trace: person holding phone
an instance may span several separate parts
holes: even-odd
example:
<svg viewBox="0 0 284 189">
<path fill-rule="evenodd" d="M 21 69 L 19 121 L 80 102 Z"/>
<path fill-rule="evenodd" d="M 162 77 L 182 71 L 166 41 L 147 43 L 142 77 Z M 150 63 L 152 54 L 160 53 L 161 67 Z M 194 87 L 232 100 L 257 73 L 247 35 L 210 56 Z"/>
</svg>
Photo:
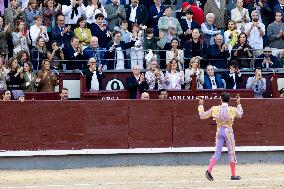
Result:
<svg viewBox="0 0 284 189">
<path fill-rule="evenodd" d="M 262 72 L 260 67 L 256 67 L 258 68 L 255 68 L 254 73 L 255 75 L 253 77 L 249 77 L 246 84 L 246 89 L 253 89 L 254 91 L 254 97 L 257 98 L 263 98 L 263 94 L 266 90 L 266 79 L 262 77 Z"/>
</svg>

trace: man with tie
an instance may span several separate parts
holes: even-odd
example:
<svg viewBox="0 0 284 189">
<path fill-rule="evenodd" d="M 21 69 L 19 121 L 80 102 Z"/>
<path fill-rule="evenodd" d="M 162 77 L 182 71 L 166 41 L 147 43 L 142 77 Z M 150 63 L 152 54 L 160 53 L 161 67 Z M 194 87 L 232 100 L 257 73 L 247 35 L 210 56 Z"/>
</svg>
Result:
<svg viewBox="0 0 284 189">
<path fill-rule="evenodd" d="M 125 6 L 126 16 L 128 20 L 128 24 L 130 30 L 133 23 L 137 23 L 140 27 L 147 25 L 148 19 L 148 12 L 144 6 L 139 4 L 139 1 L 137 0 L 131 0 L 131 4 L 129 4 Z"/>
<path fill-rule="evenodd" d="M 237 60 L 232 60 L 230 64 L 229 73 L 225 73 L 224 75 L 224 79 L 226 82 L 226 89 L 239 89 L 241 88 L 240 84 L 242 83 L 241 73 L 239 69 L 238 68 L 238 64 Z"/>
<path fill-rule="evenodd" d="M 62 47 L 66 46 L 71 39 L 74 35 L 75 34 L 71 31 L 71 27 L 69 26 L 66 27 L 65 24 L 65 19 L 64 15 L 61 14 L 57 16 L 57 25 L 58 26 L 54 27 L 52 34 L 52 39 L 57 41 Z"/>
<path fill-rule="evenodd" d="M 71 40 L 71 43 L 67 45 L 64 49 L 64 52 L 65 60 L 71 60 L 67 62 L 66 63 L 66 69 L 69 70 L 80 69 L 84 69 L 88 66 L 85 64 L 83 64 L 83 62 L 77 60 L 82 60 L 84 59 L 83 55 L 82 46 L 79 42 L 79 38 L 75 37 L 74 36 Z"/>
<path fill-rule="evenodd" d="M 215 74 L 214 71 L 213 67 L 212 65 L 208 65 L 206 68 L 206 71 L 207 73 L 204 78 L 204 89 L 215 89 L 224 88 L 224 84 L 221 79 L 221 76 L 219 74 Z"/>
</svg>

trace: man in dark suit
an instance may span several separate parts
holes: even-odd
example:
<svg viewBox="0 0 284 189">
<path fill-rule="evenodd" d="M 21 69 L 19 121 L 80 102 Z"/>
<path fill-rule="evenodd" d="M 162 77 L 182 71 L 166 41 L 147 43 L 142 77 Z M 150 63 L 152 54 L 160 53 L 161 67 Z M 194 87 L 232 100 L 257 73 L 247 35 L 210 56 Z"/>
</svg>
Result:
<svg viewBox="0 0 284 189">
<path fill-rule="evenodd" d="M 69 44 L 64 48 L 64 52 L 65 60 L 71 60 L 67 62 L 66 63 L 66 69 L 69 70 L 79 69 L 83 69 L 87 67 L 86 65 L 83 65 L 83 62 L 77 60 L 82 60 L 84 59 L 83 54 L 82 47 L 79 42 L 79 38 L 75 37 L 74 36 L 71 40 L 71 44 Z"/>
<path fill-rule="evenodd" d="M 143 26 L 147 25 L 148 21 L 148 13 L 146 9 L 143 5 L 137 4 L 140 2 L 137 0 L 131 0 L 131 4 L 129 4 L 125 6 L 126 16 L 129 23 L 129 27 L 130 29 L 133 23 L 137 23 L 139 26 Z"/>
<path fill-rule="evenodd" d="M 269 47 L 265 47 L 263 51 L 263 54 L 260 55 L 256 58 L 254 66 L 256 69 L 256 67 L 267 68 L 280 68 L 281 66 L 277 57 L 273 55 L 272 54 L 271 48 Z"/>
<path fill-rule="evenodd" d="M 64 15 L 58 15 L 57 18 L 57 26 L 53 28 L 52 35 L 52 39 L 55 40 L 61 45 L 63 44 L 63 47 L 65 47 L 74 35 L 74 34 L 71 30 L 71 26 L 65 26 L 65 19 Z"/>
<path fill-rule="evenodd" d="M 224 88 L 224 84 L 221 79 L 221 76 L 217 74 L 214 73 L 214 70 L 212 65 L 208 65 L 206 69 L 207 74 L 204 77 L 204 89 L 215 89 Z"/>
<path fill-rule="evenodd" d="M 180 23 L 181 27 L 183 31 L 183 34 L 182 41 L 185 41 L 191 37 L 192 33 L 192 32 L 195 28 L 199 28 L 199 25 L 192 19 L 193 17 L 193 13 L 191 9 L 186 9 L 185 13 L 186 19 L 183 19 Z"/>
<path fill-rule="evenodd" d="M 98 67 L 97 64 L 97 62 L 95 58 L 90 58 L 88 62 L 88 69 L 84 70 L 83 73 L 86 77 L 86 85 L 87 91 L 90 91 L 103 90 L 102 83 L 103 78 L 105 78 L 105 74 L 102 71 L 102 65 L 101 63 Z M 94 74 L 96 74 L 95 77 L 94 76 L 93 78 Z"/>
<path fill-rule="evenodd" d="M 107 49 L 106 54 L 105 56 L 107 60 L 107 67 L 109 70 L 112 69 L 129 69 L 127 62 L 123 60 L 127 57 L 126 54 L 126 50 L 134 45 L 135 41 L 132 40 L 131 42 L 127 43 L 121 40 L 121 33 L 117 31 L 116 30 L 113 34 L 113 41 L 107 46 L 106 51 Z"/>
<path fill-rule="evenodd" d="M 230 64 L 230 70 L 229 68 L 230 72 L 229 73 L 225 73 L 224 78 L 224 79 L 226 82 L 226 89 L 239 89 L 241 88 L 240 85 L 242 82 L 241 74 L 239 69 L 238 68 L 238 64 L 237 60 L 232 60 Z"/>
<path fill-rule="evenodd" d="M 139 65 L 135 65 L 133 68 L 133 75 L 128 78 L 127 79 L 127 87 L 129 91 L 130 95 L 130 99 L 140 99 L 142 93 L 149 89 L 149 87 L 145 80 L 144 74 L 142 73 L 141 75 L 140 72 Z"/>
</svg>

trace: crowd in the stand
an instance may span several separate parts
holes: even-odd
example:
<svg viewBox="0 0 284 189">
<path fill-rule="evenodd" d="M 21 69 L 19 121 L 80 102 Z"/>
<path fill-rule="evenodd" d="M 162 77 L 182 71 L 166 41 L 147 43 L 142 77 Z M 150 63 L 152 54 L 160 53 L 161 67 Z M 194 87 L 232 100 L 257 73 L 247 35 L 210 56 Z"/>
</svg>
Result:
<svg viewBox="0 0 284 189">
<path fill-rule="evenodd" d="M 284 0 L 190 0 L 184 1 L 172 0 L 47 0 L 0 0 L 0 90 L 20 90 L 32 92 L 37 91 L 47 92 L 54 91 L 58 81 L 52 70 L 70 70 L 81 69 L 87 78 L 87 90 L 101 90 L 101 82 L 104 77 L 103 70 L 112 70 L 133 69 L 133 76 L 127 79 L 127 85 L 131 93 L 131 98 L 139 98 L 145 89 L 191 89 L 193 74 L 198 89 L 215 89 L 219 88 L 238 89 L 242 81 L 240 69 L 247 68 L 255 68 L 255 76 L 246 80 L 246 89 L 253 89 L 256 97 L 261 97 L 266 88 L 266 81 L 261 74 L 261 68 L 282 68 L 284 64 Z M 229 69 L 228 73 L 221 76 L 214 73 L 214 69 Z M 144 74 L 140 74 L 140 69 L 150 69 Z M 168 69 L 163 73 L 160 69 Z M 180 4 L 181 10 L 177 10 Z"/>
</svg>

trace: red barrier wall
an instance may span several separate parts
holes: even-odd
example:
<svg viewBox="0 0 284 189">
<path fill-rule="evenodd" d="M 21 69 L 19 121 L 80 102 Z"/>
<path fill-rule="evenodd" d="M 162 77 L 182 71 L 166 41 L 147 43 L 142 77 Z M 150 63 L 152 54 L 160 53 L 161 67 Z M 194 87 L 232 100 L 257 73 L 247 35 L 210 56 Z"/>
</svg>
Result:
<svg viewBox="0 0 284 189">
<path fill-rule="evenodd" d="M 200 120 L 198 116 L 197 109 L 198 104 L 196 100 L 158 100 L 140 101 L 122 100 L 116 101 L 27 101 L 23 103 L 17 102 L 0 102 L 1 111 L 0 114 L 1 120 L 0 131 L 0 150 L 31 150 L 64 149 L 107 148 L 125 148 L 148 147 L 182 147 L 205 146 L 214 146 L 216 126 L 212 119 L 204 120 Z M 236 121 L 234 125 L 236 144 L 240 146 L 284 145 L 284 119 L 283 115 L 284 99 L 243 99 L 242 102 L 244 109 L 244 118 Z M 219 100 L 209 100 L 205 101 L 205 108 L 219 104 Z M 234 100 L 231 105 L 235 105 Z"/>
</svg>

